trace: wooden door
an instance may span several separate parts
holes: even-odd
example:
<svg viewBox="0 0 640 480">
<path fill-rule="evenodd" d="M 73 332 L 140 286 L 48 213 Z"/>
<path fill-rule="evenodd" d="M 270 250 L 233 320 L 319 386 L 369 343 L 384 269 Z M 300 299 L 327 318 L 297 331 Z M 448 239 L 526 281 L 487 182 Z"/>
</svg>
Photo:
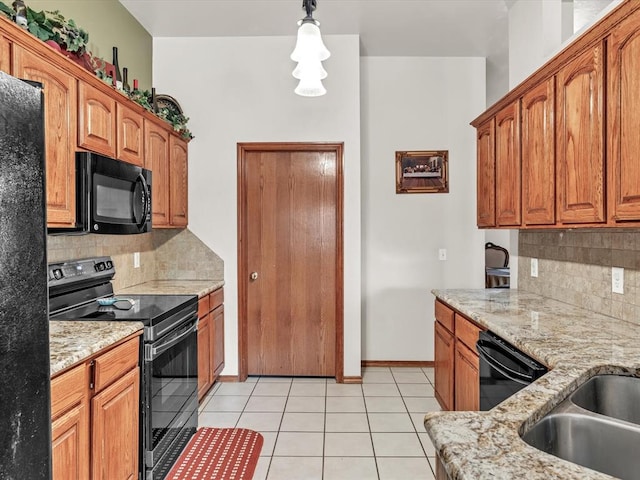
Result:
<svg viewBox="0 0 640 480">
<path fill-rule="evenodd" d="M 89 416 L 87 400 L 75 405 L 75 406 L 63 415 L 52 422 L 52 462 L 53 480 L 84 480 L 89 478 Z"/>
<path fill-rule="evenodd" d="M 518 100 L 496 113 L 495 122 L 495 150 L 496 226 L 519 226 L 521 222 L 521 179 L 520 134 L 520 105 Z"/>
<path fill-rule="evenodd" d="M 152 224 L 154 228 L 159 227 L 164 227 L 169 226 L 169 140 L 167 131 L 150 121 L 145 121 L 145 142 L 146 168 L 152 170 Z"/>
<path fill-rule="evenodd" d="M 212 330 L 211 323 L 211 314 L 207 312 L 206 316 L 199 318 L 197 338 L 198 376 L 198 399 L 201 400 L 211 387 L 211 358 L 212 360 L 211 343 Z"/>
<path fill-rule="evenodd" d="M 454 382 L 454 336 L 442 325 L 437 320 L 434 324 L 435 342 L 434 346 L 435 356 L 434 360 L 435 382 L 435 396 L 444 410 L 452 410 L 454 407 Z"/>
<path fill-rule="evenodd" d="M 80 80 L 79 85 L 78 143 L 79 147 L 108 156 L 112 158 L 116 156 L 116 103 L 114 98 Z"/>
<path fill-rule="evenodd" d="M 11 74 L 11 42 L 7 38 L 0 36 L 0 70 L 6 73 Z"/>
<path fill-rule="evenodd" d="M 555 223 L 555 150 L 554 146 L 555 136 L 554 110 L 555 90 L 555 77 L 552 77 L 529 90 L 521 99 L 522 115 L 521 119 L 522 155 L 523 225 L 551 225 Z"/>
<path fill-rule="evenodd" d="M 117 158 L 124 161 L 144 168 L 144 152 L 143 119 L 142 114 L 136 112 L 120 103 L 116 104 L 117 120 Z"/>
<path fill-rule="evenodd" d="M 455 385 L 454 389 L 455 393 L 455 411 L 461 411 L 467 410 L 474 411 L 479 410 L 479 357 L 462 343 L 458 341 L 455 348 L 455 366 L 454 381 Z"/>
<path fill-rule="evenodd" d="M 93 480 L 111 480 L 115 479 L 130 480 L 138 480 L 139 440 L 139 385 L 140 379 L 139 368 L 135 368 L 95 396 L 92 400 L 92 476 Z"/>
<path fill-rule="evenodd" d="M 171 135 L 169 140 L 170 146 L 170 171 L 169 175 L 170 179 L 170 222 L 172 226 L 183 227 L 187 226 L 188 220 L 188 143 L 183 140 Z"/>
<path fill-rule="evenodd" d="M 610 215 L 614 221 L 640 220 L 640 162 L 638 158 L 640 147 L 640 12 L 636 12 L 615 27 L 610 35 L 608 45 L 608 159 L 610 171 L 610 191 L 609 204 L 611 209 Z"/>
<path fill-rule="evenodd" d="M 561 68 L 557 75 L 557 119 L 556 138 L 558 199 L 557 206 L 558 221 L 565 224 L 582 223 L 596 223 L 605 221 L 604 200 L 604 158 L 603 91 L 604 85 L 603 46 L 599 43 L 594 47 L 589 49 Z"/>
<path fill-rule="evenodd" d="M 213 361 L 211 375 L 211 382 L 213 383 L 217 378 L 224 367 L 224 306 L 221 305 L 214 310 L 211 315 L 211 331 L 212 339 L 211 343 L 213 351 L 212 355 Z"/>
<path fill-rule="evenodd" d="M 77 115 L 77 80 L 71 75 L 18 45 L 14 44 L 13 53 L 14 76 L 42 83 L 44 88 L 46 183 L 47 221 L 49 227 L 59 227 L 74 226 L 76 221 L 75 154 L 77 139 L 76 119 Z"/>
<path fill-rule="evenodd" d="M 239 284 L 241 312 L 241 380 L 248 375 L 280 375 L 333 376 L 342 381 L 343 362 L 342 338 L 342 144 L 239 144 Z"/>
<path fill-rule="evenodd" d="M 491 227 L 496 225 L 495 204 L 495 119 L 493 118 L 477 128 L 477 223 L 478 227 Z"/>
</svg>

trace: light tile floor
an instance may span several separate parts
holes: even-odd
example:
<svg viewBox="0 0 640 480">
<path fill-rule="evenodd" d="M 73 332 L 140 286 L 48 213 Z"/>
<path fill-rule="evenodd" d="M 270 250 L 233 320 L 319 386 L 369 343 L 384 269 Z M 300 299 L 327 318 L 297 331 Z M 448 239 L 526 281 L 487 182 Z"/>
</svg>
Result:
<svg viewBox="0 0 640 480">
<path fill-rule="evenodd" d="M 435 452 L 422 423 L 425 412 L 441 410 L 433 395 L 433 368 L 364 367 L 362 385 L 336 384 L 334 379 L 275 377 L 250 377 L 245 383 L 224 383 L 216 385 L 200 405 L 199 426 L 249 428 L 260 432 L 264 438 L 264 443 L 253 480 L 434 480 Z"/>
</svg>

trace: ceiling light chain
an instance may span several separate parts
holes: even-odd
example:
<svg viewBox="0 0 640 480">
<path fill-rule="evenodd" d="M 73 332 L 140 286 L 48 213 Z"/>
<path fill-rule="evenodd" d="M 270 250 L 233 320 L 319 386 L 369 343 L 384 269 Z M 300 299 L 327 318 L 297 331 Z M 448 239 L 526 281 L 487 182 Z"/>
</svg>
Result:
<svg viewBox="0 0 640 480">
<path fill-rule="evenodd" d="M 312 14 L 317 6 L 317 0 L 303 0 L 303 8 L 306 12 L 306 17 L 297 22 L 299 26 L 296 45 L 294 50 L 291 55 L 291 59 L 299 63 L 292 73 L 295 78 L 299 79 L 299 83 L 295 90 L 295 93 L 302 96 L 320 96 L 325 94 L 326 90 L 322 84 L 321 80 L 327 77 L 327 73 L 324 69 L 321 62 L 329 58 L 330 53 L 322 41 L 319 27 L 320 23 L 313 19 Z"/>
</svg>

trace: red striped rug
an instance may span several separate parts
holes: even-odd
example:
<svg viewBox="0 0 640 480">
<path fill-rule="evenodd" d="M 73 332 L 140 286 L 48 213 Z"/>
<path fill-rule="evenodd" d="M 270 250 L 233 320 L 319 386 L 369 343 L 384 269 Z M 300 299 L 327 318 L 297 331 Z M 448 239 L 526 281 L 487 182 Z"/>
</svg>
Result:
<svg viewBox="0 0 640 480">
<path fill-rule="evenodd" d="M 260 433 L 246 429 L 224 428 L 201 428 L 194 435 L 172 468 L 165 480 L 251 480 L 257 464 L 264 439 Z"/>
</svg>

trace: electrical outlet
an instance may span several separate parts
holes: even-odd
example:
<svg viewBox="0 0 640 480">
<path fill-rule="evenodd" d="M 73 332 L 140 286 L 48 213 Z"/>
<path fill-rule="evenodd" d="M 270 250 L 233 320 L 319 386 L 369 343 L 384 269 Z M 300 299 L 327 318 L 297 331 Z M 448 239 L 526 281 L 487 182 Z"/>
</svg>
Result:
<svg viewBox="0 0 640 480">
<path fill-rule="evenodd" d="M 140 252 L 134 252 L 133 257 L 133 264 L 134 268 L 140 268 Z"/>
<path fill-rule="evenodd" d="M 624 268 L 616 267 L 612 267 L 612 293 L 624 294 Z"/>
<path fill-rule="evenodd" d="M 531 326 L 532 330 L 536 330 L 537 331 L 539 327 L 539 312 L 535 311 L 531 311 Z"/>
<path fill-rule="evenodd" d="M 531 261 L 531 273 L 530 271 L 531 277 L 538 277 L 538 259 L 536 258 L 532 258 Z"/>
<path fill-rule="evenodd" d="M 447 250 L 445 249 L 439 249 L 439 259 L 440 261 L 444 261 L 447 260 Z"/>
</svg>

